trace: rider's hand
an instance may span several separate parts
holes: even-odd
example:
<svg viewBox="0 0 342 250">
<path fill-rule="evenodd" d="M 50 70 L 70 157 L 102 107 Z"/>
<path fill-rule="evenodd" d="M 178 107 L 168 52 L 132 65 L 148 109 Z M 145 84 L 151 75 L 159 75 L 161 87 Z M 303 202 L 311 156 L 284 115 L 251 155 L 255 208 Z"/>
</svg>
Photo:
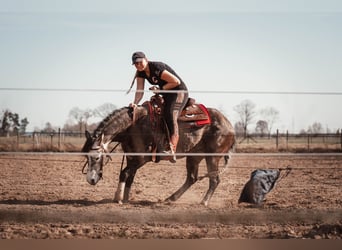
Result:
<svg viewBox="0 0 342 250">
<path fill-rule="evenodd" d="M 130 103 L 129 106 L 129 107 L 134 108 L 138 107 L 136 106 L 138 105 L 134 103 Z"/>
<path fill-rule="evenodd" d="M 154 94 L 156 94 L 160 93 L 160 89 L 156 86 L 153 86 L 148 89 L 152 91 L 153 91 Z"/>
</svg>

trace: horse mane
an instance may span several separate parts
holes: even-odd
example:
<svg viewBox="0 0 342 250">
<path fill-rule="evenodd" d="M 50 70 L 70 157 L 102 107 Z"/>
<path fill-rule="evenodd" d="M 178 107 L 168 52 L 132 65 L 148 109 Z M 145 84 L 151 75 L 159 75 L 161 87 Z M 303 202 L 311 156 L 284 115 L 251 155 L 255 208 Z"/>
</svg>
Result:
<svg viewBox="0 0 342 250">
<path fill-rule="evenodd" d="M 113 135 L 115 132 L 115 130 L 123 130 L 121 129 L 128 127 L 126 126 L 132 122 L 132 115 L 131 108 L 125 107 L 122 108 L 118 109 L 115 110 L 102 120 L 94 131 L 93 133 L 93 137 L 98 138 L 102 133 L 108 134 L 112 133 Z"/>
<path fill-rule="evenodd" d="M 83 152 L 88 152 L 96 141 L 100 138 L 102 134 L 106 134 L 115 133 L 115 129 L 119 130 L 125 123 L 127 127 L 127 124 L 131 123 L 132 118 L 131 120 L 132 114 L 131 109 L 127 107 L 122 107 L 124 108 L 117 109 L 115 110 L 102 120 L 94 131 L 92 136 L 86 131 L 86 134 L 87 139 L 81 150 Z M 87 137 L 87 132 L 90 135 L 88 136 Z"/>
</svg>

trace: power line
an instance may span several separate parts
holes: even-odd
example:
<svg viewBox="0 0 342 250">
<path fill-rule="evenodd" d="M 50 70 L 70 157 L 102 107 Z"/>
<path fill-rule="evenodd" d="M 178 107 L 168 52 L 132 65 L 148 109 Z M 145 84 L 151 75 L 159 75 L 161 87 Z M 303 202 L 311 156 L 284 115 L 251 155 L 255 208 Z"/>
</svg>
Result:
<svg viewBox="0 0 342 250">
<path fill-rule="evenodd" d="M 236 90 L 238 91 L 230 90 L 192 90 L 189 92 L 193 93 L 216 94 L 240 94 L 263 95 L 335 95 L 339 96 L 342 95 L 342 92 L 336 92 L 314 91 L 250 91 Z M 0 91 L 22 91 L 45 92 L 119 92 L 126 93 L 128 90 L 118 89 L 94 89 L 96 88 L 91 89 L 77 88 L 24 88 L 20 87 L 16 88 L 10 87 L 1 87 Z M 168 93 L 185 92 L 189 91 L 161 90 L 160 89 L 160 93 Z M 142 90 L 140 91 L 132 90 L 132 92 L 152 92 L 149 90 Z"/>
</svg>

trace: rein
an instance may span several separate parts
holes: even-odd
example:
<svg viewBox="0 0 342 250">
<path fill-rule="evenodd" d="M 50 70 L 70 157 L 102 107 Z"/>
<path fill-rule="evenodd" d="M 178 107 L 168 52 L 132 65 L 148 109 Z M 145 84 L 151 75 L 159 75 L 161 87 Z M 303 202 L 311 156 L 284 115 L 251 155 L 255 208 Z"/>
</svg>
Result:
<svg viewBox="0 0 342 250">
<path fill-rule="evenodd" d="M 87 174 L 87 172 L 84 172 L 84 168 L 85 169 L 88 164 L 89 166 L 89 156 L 87 156 L 87 159 L 82 168 L 82 174 Z M 106 152 L 106 151 L 103 153 L 107 154 L 111 154 L 120 144 L 120 142 L 118 142 L 111 150 L 110 152 Z M 112 159 L 110 155 L 106 155 L 106 156 L 108 159 L 104 165 L 103 166 L 107 165 L 110 159 L 111 161 Z"/>
<path fill-rule="evenodd" d="M 292 170 L 293 169 L 289 166 L 285 167 L 287 168 L 281 168 L 279 169 L 280 173 L 283 171 L 285 171 L 285 173 L 281 176 L 278 178 L 278 182 L 288 176 Z"/>
<path fill-rule="evenodd" d="M 132 81 L 129 89 L 127 90 L 126 94 L 130 94 L 129 93 L 131 90 L 134 84 L 135 80 L 137 76 L 137 72 L 138 74 L 137 70 Z"/>
</svg>

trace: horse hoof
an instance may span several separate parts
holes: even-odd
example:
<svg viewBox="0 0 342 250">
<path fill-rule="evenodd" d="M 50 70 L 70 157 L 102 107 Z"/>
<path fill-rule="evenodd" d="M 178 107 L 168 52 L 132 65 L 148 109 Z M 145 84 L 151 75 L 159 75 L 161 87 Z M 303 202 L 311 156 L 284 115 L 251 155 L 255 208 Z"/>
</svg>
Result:
<svg viewBox="0 0 342 250">
<path fill-rule="evenodd" d="M 163 204 L 168 205 L 170 205 L 174 203 L 174 200 L 169 198 L 165 199 L 163 202 Z"/>
<path fill-rule="evenodd" d="M 120 205 L 124 204 L 123 203 L 123 201 L 121 200 L 114 199 L 114 202 L 119 204 Z"/>
<path fill-rule="evenodd" d="M 204 207 L 207 207 L 209 202 L 207 201 L 203 201 L 199 204 L 206 206 Z"/>
</svg>

